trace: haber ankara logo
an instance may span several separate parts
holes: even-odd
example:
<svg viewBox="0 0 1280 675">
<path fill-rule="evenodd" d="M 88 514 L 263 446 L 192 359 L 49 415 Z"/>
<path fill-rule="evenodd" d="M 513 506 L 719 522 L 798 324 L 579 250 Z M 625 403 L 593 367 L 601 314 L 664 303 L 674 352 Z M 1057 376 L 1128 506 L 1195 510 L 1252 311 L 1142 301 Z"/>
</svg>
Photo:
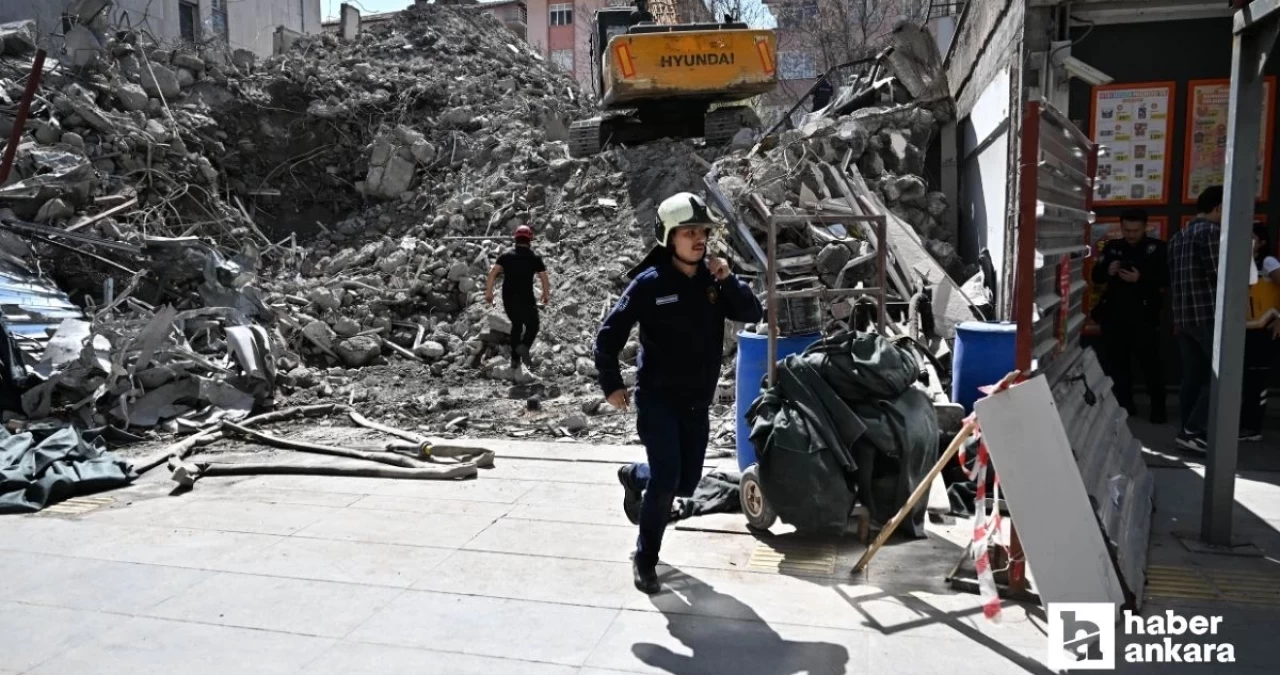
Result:
<svg viewBox="0 0 1280 675">
<path fill-rule="evenodd" d="M 1114 670 L 1116 661 L 1115 646 L 1116 631 L 1115 606 L 1110 603 L 1049 603 L 1048 644 L 1048 667 L 1054 670 Z"/>
</svg>

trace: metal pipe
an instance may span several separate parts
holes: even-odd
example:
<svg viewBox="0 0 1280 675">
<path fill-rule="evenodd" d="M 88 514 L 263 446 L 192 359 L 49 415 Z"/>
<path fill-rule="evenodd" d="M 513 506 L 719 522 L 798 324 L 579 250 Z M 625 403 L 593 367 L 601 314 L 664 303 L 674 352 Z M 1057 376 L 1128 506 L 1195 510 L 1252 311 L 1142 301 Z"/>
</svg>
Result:
<svg viewBox="0 0 1280 675">
<path fill-rule="evenodd" d="M 777 283 L 777 226 L 771 214 L 766 220 L 768 229 L 767 236 L 767 257 L 766 288 L 768 335 L 767 351 L 768 361 L 768 387 L 774 387 L 776 378 L 777 344 L 778 334 L 777 319 L 778 315 L 777 300 L 775 296 Z"/>
<path fill-rule="evenodd" d="M 876 274 L 879 299 L 879 305 L 877 315 L 877 324 L 879 335 L 887 336 L 887 250 L 888 246 L 887 237 L 887 217 L 881 214 L 875 222 L 877 242 L 876 244 L 877 266 Z"/>
<path fill-rule="evenodd" d="M 38 88 L 46 57 L 45 49 L 38 49 L 16 114 L 8 143 L 5 148 L 3 158 L 0 162 L 0 186 L 4 185 L 9 177 L 32 101 Z"/>
<path fill-rule="evenodd" d="M 1251 254 L 1251 235 L 1256 194 L 1257 140 L 1260 128 L 1263 85 L 1261 66 L 1273 46 L 1280 23 L 1273 14 L 1264 25 L 1255 24 L 1234 34 L 1229 97 L 1229 114 L 1224 181 L 1223 223 L 1221 228 L 1214 322 L 1215 326 L 1212 354 L 1205 486 L 1202 502 L 1201 539 L 1211 545 L 1230 546 L 1232 534 L 1235 472 L 1237 464 L 1239 412 L 1242 398 L 1243 356 L 1245 338 L 1246 298 L 1239 290 L 1248 286 L 1248 266 L 1252 265 Z"/>
</svg>

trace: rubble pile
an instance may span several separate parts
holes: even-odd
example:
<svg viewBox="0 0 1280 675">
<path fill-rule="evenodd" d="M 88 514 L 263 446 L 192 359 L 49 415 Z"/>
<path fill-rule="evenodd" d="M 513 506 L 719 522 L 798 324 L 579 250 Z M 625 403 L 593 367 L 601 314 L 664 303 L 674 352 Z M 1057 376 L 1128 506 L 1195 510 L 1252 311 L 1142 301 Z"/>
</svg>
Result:
<svg viewBox="0 0 1280 675">
<path fill-rule="evenodd" d="M 536 247 L 551 269 L 555 291 L 530 363 L 535 374 L 561 383 L 521 383 L 518 406 L 567 390 L 581 397 L 564 402 L 577 416 L 596 407 L 589 348 L 600 317 L 621 290 L 622 276 L 642 252 L 656 198 L 696 186 L 713 153 L 678 142 L 607 152 L 590 160 L 570 159 L 562 139 L 567 122 L 590 112 L 575 84 L 488 16 L 464 7 L 421 7 L 344 43 L 329 34 L 300 38 L 288 53 L 258 62 L 245 52 L 155 48 L 129 32 L 102 36 L 93 58 L 65 59 L 45 73 L 28 121 L 12 179 L 0 189 L 3 226 L 41 237 L 36 256 L 68 295 L 98 305 L 106 303 L 105 280 L 120 288 L 138 280 L 133 302 L 118 305 L 115 313 L 231 307 L 235 324 L 264 326 L 278 348 L 284 396 L 370 398 L 415 415 L 449 407 L 448 384 L 473 383 L 475 371 L 506 377 L 504 318 L 483 302 L 483 278 L 516 224 L 529 222 L 538 233 Z M 35 39 L 29 24 L 6 28 L 3 78 L 25 72 Z M 21 76 L 0 81 L 0 127 L 11 126 L 21 92 Z M 391 368 L 413 389 L 380 397 L 381 387 L 347 386 Z M 211 283 L 234 266 L 236 282 Z"/>
<path fill-rule="evenodd" d="M 255 408 L 273 400 L 275 369 L 272 338 L 262 326 L 241 325 L 234 309 L 210 308 L 179 312 L 168 305 L 150 315 L 145 309 L 131 314 L 105 315 L 97 321 L 66 319 L 61 322 L 33 370 L 42 381 L 23 393 L 22 405 L 29 418 L 39 420 L 55 415 L 78 420 L 86 428 L 115 427 L 116 440 L 129 440 L 122 428 L 155 429 L 171 432 L 191 431 L 222 421 L 242 421 Z"/>
<path fill-rule="evenodd" d="M 286 53 L 260 61 L 247 52 L 188 47 L 163 49 L 130 32 L 78 32 L 76 48 L 45 73 L 9 179 L 0 189 L 0 227 L 29 238 L 41 267 L 73 298 L 93 308 L 93 323 L 74 327 L 85 348 L 37 373 L 48 380 L 26 400 L 29 414 L 77 414 L 86 423 L 175 429 L 241 416 L 245 403 L 338 401 L 435 429 L 532 433 L 631 433 L 627 417 L 615 416 L 596 390 L 590 349 L 595 331 L 650 243 L 657 201 L 676 191 L 705 189 L 703 177 L 715 165 L 721 188 L 738 199 L 755 190 L 779 210 L 820 207 L 842 198 L 813 174 L 822 161 L 863 173 L 876 198 L 921 233 L 932 253 L 946 259 L 953 236 L 940 217 L 946 202 L 925 188 L 922 150 L 947 111 L 945 103 L 920 96 L 907 77 L 874 80 L 843 90 L 826 110 L 810 116 L 765 153 L 706 148 L 698 141 L 671 141 L 570 159 L 565 142 L 567 123 L 591 113 L 591 103 L 570 79 L 489 16 L 466 6 L 418 6 L 347 41 L 328 34 L 299 37 Z M 500 309 L 484 302 L 484 277 L 518 224 L 531 224 L 554 286 L 525 378 L 510 370 L 504 353 L 510 327 Z M 11 129 L 35 38 L 29 23 L 0 30 L 0 134 Z M 828 287 L 858 281 L 831 275 L 862 252 L 841 241 L 814 256 Z M 167 351 L 149 356 L 139 336 L 161 334 Z M 787 255 L 815 244 L 783 237 Z M 247 360 L 246 330 L 252 330 L 257 360 Z M 476 376 L 504 382 L 505 399 Z M 109 288 L 126 288 L 127 301 L 112 297 Z M 638 343 L 623 353 L 633 368 Z M 716 409 L 731 429 L 731 408 Z"/>
<path fill-rule="evenodd" d="M 947 195 L 928 186 L 925 154 L 944 124 L 954 119 L 953 103 L 940 79 L 939 57 L 928 33 L 906 25 L 894 33 L 891 47 L 860 73 L 848 78 L 827 107 L 800 117 L 792 129 L 781 132 L 748 151 L 739 151 L 714 163 L 715 188 L 741 211 L 742 220 L 762 250 L 768 234 L 763 210 L 752 207 L 750 197 L 759 197 L 768 213 L 776 215 L 882 215 L 887 218 L 889 301 L 903 308 L 924 290 L 971 277 L 978 268 L 965 265 L 956 252 L 956 222 L 948 217 Z M 835 289 L 874 286 L 876 279 L 875 251 L 878 245 L 870 228 L 835 226 L 779 229 L 778 258 L 781 282 Z M 826 319 L 847 321 L 855 301 L 833 303 Z M 953 320 L 962 320 L 969 314 L 965 301 L 943 309 Z M 751 261 L 750 251 L 739 250 L 743 260 Z"/>
</svg>

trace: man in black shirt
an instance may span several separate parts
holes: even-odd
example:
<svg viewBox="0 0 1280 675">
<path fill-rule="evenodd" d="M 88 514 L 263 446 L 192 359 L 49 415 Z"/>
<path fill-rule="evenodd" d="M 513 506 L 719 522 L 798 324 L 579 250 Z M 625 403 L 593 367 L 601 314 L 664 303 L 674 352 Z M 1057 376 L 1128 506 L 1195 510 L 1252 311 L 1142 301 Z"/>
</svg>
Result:
<svg viewBox="0 0 1280 675">
<path fill-rule="evenodd" d="M 500 256 L 489 272 L 485 287 L 486 300 L 491 306 L 494 301 L 494 285 L 499 275 L 503 275 L 502 293 L 504 310 L 512 325 L 510 340 L 513 374 L 519 374 L 523 360 L 527 358 L 539 328 L 539 317 L 533 291 L 533 281 L 535 274 L 541 283 L 541 305 L 546 306 L 550 299 L 550 287 L 548 274 L 544 262 L 531 248 L 533 232 L 528 225 L 520 225 L 514 233 L 515 246 Z"/>
<path fill-rule="evenodd" d="M 1093 284 L 1106 284 L 1101 301 L 1091 314 L 1101 327 L 1104 350 L 1104 369 L 1111 378 L 1118 403 L 1133 415 L 1136 411 L 1132 393 L 1132 362 L 1136 359 L 1141 366 L 1151 405 L 1151 422 L 1164 423 L 1166 416 L 1165 385 L 1159 347 L 1161 339 L 1160 328 L 1161 291 L 1169 285 L 1165 243 L 1147 235 L 1147 213 L 1139 208 L 1121 213 L 1122 238 L 1107 242 L 1093 268 L 1092 277 Z"/>
</svg>

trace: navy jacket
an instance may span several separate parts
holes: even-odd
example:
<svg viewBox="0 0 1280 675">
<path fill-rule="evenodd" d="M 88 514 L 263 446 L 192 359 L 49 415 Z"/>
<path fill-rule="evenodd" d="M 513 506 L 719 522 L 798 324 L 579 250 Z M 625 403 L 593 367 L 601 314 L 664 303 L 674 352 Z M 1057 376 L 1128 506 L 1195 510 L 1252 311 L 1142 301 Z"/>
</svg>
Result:
<svg viewBox="0 0 1280 675">
<path fill-rule="evenodd" d="M 654 265 L 645 269 L 636 276 L 605 320 L 596 338 L 594 356 L 601 388 L 606 395 L 625 387 L 620 371 L 619 354 L 628 340 L 632 327 L 638 323 L 641 349 L 638 360 L 638 391 L 654 393 L 675 404 L 704 407 L 709 406 L 714 397 L 722 360 L 725 319 L 747 323 L 758 322 L 762 317 L 761 304 L 747 285 L 732 274 L 723 281 L 716 281 L 703 261 L 692 278 L 673 267 L 669 257 L 659 257 Z"/>
</svg>

